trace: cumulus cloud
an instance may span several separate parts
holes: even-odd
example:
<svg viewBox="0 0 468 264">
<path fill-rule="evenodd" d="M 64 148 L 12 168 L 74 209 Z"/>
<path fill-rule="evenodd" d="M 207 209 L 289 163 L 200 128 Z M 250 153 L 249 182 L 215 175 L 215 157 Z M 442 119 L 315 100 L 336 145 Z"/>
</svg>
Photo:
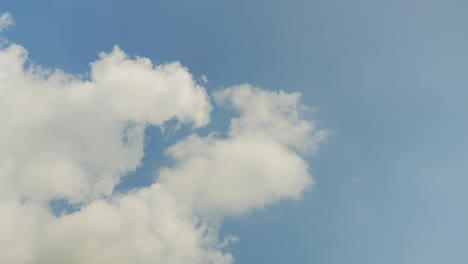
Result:
<svg viewBox="0 0 468 264">
<path fill-rule="evenodd" d="M 182 200 L 200 212 L 212 215 L 230 215 L 241 214 L 258 207 L 286 198 L 298 198 L 313 182 L 308 172 L 308 164 L 294 149 L 316 148 L 317 144 L 325 139 L 327 132 L 323 130 L 316 130 L 312 121 L 301 118 L 299 94 L 287 94 L 283 92 L 270 92 L 246 85 L 229 88 L 215 93 L 215 98 L 219 104 L 233 105 L 240 113 L 240 117 L 232 119 L 227 138 L 217 138 L 214 134 L 204 138 L 194 135 L 178 143 L 166 152 L 178 162 L 175 167 L 161 170 L 161 182 Z"/>
<path fill-rule="evenodd" d="M 314 122 L 303 115 L 305 108 L 300 102 L 300 94 L 268 91 L 248 85 L 235 86 L 213 93 L 216 105 L 234 108 L 239 113 L 232 120 L 226 136 L 215 132 L 200 137 L 195 130 L 208 124 L 212 108 L 209 97 L 204 88 L 196 82 L 186 67 L 177 62 L 155 65 L 147 58 L 129 56 L 116 46 L 110 53 L 101 53 L 96 61 L 92 62 L 88 78 L 34 66 L 25 67 L 28 58 L 26 49 L 16 44 L 8 44 L 0 49 L 0 249 L 0 263 L 18 264 L 70 263 L 74 264 L 181 263 L 206 263 L 227 264 L 233 262 L 233 256 L 223 250 L 226 245 L 239 239 L 230 236 L 222 240 L 217 233 L 224 217 L 240 215 L 283 199 L 297 199 L 314 184 L 303 156 L 308 150 L 315 151 L 319 143 L 326 138 L 327 132 L 316 128 Z M 147 126 L 163 126 L 170 120 L 193 127 L 192 134 L 176 143 L 165 152 L 175 162 L 159 170 L 157 179 L 152 185 L 126 193 L 115 193 L 114 189 L 123 177 L 141 165 L 144 152 L 144 131 Z M 78 211 L 58 216 L 51 212 L 49 202 L 55 199 L 64 199 L 77 205 Z M 4 26 L 10 15 L 0 16 L 0 28 Z"/>
<path fill-rule="evenodd" d="M 143 153 L 144 128 L 149 125 L 162 126 L 167 120 L 176 119 L 183 123 L 190 123 L 196 127 L 205 125 L 209 120 L 210 104 L 205 90 L 195 83 L 188 70 L 178 63 L 171 63 L 154 67 L 148 59 L 144 58 L 131 59 L 116 46 L 109 54 L 101 53 L 99 59 L 91 64 L 91 80 L 85 80 L 76 76 L 68 75 L 59 70 L 47 71 L 37 67 L 23 69 L 27 58 L 27 51 L 18 45 L 12 44 L 0 52 L 0 149 L 0 174 L 10 176 L 0 178 L 0 186 L 8 186 L 8 190 L 15 194 L 34 199 L 47 199 L 51 197 L 62 197 L 78 202 L 110 194 L 122 175 L 135 169 L 140 163 Z"/>
</svg>

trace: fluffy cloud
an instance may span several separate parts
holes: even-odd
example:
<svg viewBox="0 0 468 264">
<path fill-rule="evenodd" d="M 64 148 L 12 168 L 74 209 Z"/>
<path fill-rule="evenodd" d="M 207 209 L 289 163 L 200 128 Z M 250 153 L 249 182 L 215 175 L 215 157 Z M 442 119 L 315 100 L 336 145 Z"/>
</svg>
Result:
<svg viewBox="0 0 468 264">
<path fill-rule="evenodd" d="M 28 55 L 25 49 L 13 44 L 0 51 L 0 150 L 0 186 L 4 186 L 17 195 L 35 199 L 47 199 L 51 197 L 63 197 L 79 202 L 110 194 L 122 175 L 135 169 L 140 163 L 143 153 L 144 128 L 149 125 L 162 126 L 167 120 L 176 119 L 183 123 L 191 123 L 196 127 L 205 125 L 209 120 L 210 104 L 205 90 L 195 83 L 188 70 L 178 63 L 171 63 L 154 67 L 148 59 L 144 58 L 131 59 L 116 46 L 110 54 L 101 53 L 99 60 L 92 63 L 90 81 L 58 71 L 47 71 L 37 67 L 23 69 Z"/>
<path fill-rule="evenodd" d="M 326 138 L 327 132 L 323 130 L 316 130 L 312 121 L 301 118 L 300 94 L 290 94 L 265 91 L 248 85 L 242 85 L 229 88 L 215 93 L 216 102 L 223 105 L 233 105 L 240 113 L 240 117 L 232 119 L 227 138 L 217 138 L 214 134 L 204 138 L 194 135 L 170 148 L 167 153 L 177 161 L 175 168 L 166 168 L 161 171 L 161 182 L 184 202 L 189 204 L 199 212 L 208 214 L 212 216 L 238 214 L 244 213 L 252 209 L 286 198 L 298 198 L 313 182 L 308 172 L 308 165 L 295 150 L 315 149 L 318 143 Z"/>
<path fill-rule="evenodd" d="M 206 225 L 202 225 L 188 209 L 178 205 L 170 193 L 166 192 L 158 183 L 132 194 L 128 194 L 111 201 L 96 200 L 79 212 L 56 219 L 51 222 L 41 236 L 42 243 L 37 247 L 37 255 L 35 255 L 33 263 L 69 263 L 73 264 L 90 263 L 102 264 L 111 263 L 119 264 L 136 263 L 218 263 L 223 264 L 232 262 L 232 257 L 217 250 L 217 238 L 210 234 Z"/>
<path fill-rule="evenodd" d="M 326 138 L 326 131 L 316 129 L 313 121 L 303 117 L 303 112 L 308 110 L 300 103 L 300 94 L 268 91 L 247 85 L 236 86 L 214 93 L 216 104 L 236 109 L 239 115 L 232 119 L 227 135 L 214 132 L 204 138 L 194 133 L 165 151 L 174 160 L 173 165 L 160 169 L 157 180 L 151 185 L 125 194 L 115 193 L 114 189 L 122 177 L 140 166 L 144 151 L 144 131 L 147 126 L 158 126 L 162 128 L 167 121 L 176 120 L 195 129 L 208 124 L 211 107 L 210 100 L 204 88 L 197 83 L 187 69 L 177 62 L 154 66 L 147 58 L 130 57 L 116 46 L 110 53 L 101 53 L 98 60 L 91 64 L 89 78 L 67 74 L 60 70 L 50 70 L 35 66 L 26 67 L 27 51 L 19 45 L 9 44 L 0 49 L 0 249 L 0 262 L 16 264 L 44 264 L 49 263 L 96 264 L 159 263 L 163 264 L 198 263 L 228 264 L 233 262 L 233 257 L 222 248 L 237 238 L 229 237 L 222 241 L 217 233 L 223 218 L 244 213 L 283 199 L 297 199 L 314 183 L 302 154 L 316 149 L 319 143 Z M 56 217 L 47 204 L 57 197 L 78 205 L 78 211 Z M 10 16 L 2 14 L 0 26 L 7 25 L 8 18 L 12 21 Z"/>
</svg>

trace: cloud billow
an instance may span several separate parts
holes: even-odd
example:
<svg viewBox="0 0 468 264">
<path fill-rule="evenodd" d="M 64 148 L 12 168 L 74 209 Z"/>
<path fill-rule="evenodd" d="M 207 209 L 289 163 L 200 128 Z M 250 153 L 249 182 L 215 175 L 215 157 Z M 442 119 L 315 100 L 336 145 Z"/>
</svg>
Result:
<svg viewBox="0 0 468 264">
<path fill-rule="evenodd" d="M 316 129 L 314 121 L 303 118 L 300 94 L 268 91 L 248 85 L 234 86 L 214 93 L 214 102 L 220 105 L 234 107 L 241 115 L 232 119 L 227 137 L 221 138 L 212 133 L 203 137 L 196 134 L 196 129 L 209 124 L 212 108 L 209 95 L 184 66 L 177 62 L 155 65 L 147 58 L 127 56 L 117 45 L 110 53 L 101 53 L 98 60 L 91 63 L 89 79 L 63 72 L 59 69 L 49 70 L 36 66 L 26 67 L 27 51 L 24 47 L 10 43 L 0 49 L 0 249 L 0 263 L 24 264 L 68 263 L 72 264 L 189 263 L 233 263 L 233 257 L 222 248 L 235 238 L 220 239 L 217 233 L 224 217 L 240 215 L 283 199 L 297 199 L 314 183 L 302 154 L 317 148 L 318 144 L 326 138 L 328 132 Z M 151 185 L 123 194 L 113 192 L 122 177 L 140 166 L 144 153 L 144 131 L 147 126 L 163 126 L 169 119 L 192 127 L 194 132 L 165 151 L 174 161 L 174 165 L 160 169 L 158 179 Z M 53 215 L 48 202 L 54 199 L 64 199 L 79 206 L 78 210 L 65 215 Z M 0 30 L 15 23 L 9 14 L 0 15 Z"/>
</svg>

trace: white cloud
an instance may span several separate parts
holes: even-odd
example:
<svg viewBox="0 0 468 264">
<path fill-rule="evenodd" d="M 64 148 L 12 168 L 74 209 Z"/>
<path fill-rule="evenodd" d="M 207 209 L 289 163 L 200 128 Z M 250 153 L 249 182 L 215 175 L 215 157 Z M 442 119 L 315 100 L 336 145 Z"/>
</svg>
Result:
<svg viewBox="0 0 468 264">
<path fill-rule="evenodd" d="M 298 199 L 314 182 L 308 171 L 308 163 L 300 156 L 308 150 L 314 150 L 326 136 L 326 131 L 316 129 L 314 123 L 301 115 L 304 108 L 300 103 L 300 94 L 267 91 L 247 85 L 233 87 L 214 93 L 218 105 L 230 105 L 239 111 L 239 116 L 232 119 L 227 137 L 222 137 L 214 133 L 206 137 L 193 134 L 168 149 L 166 153 L 174 159 L 174 165 L 160 170 L 158 180 L 151 185 L 127 194 L 113 194 L 113 190 L 122 176 L 140 166 L 143 155 L 145 127 L 152 125 L 163 127 L 165 122 L 172 119 L 195 128 L 208 124 L 211 105 L 205 89 L 196 83 L 187 69 L 177 62 L 154 66 L 149 59 L 139 57 L 131 58 L 116 46 L 111 53 L 101 53 L 99 59 L 91 64 L 89 79 L 67 74 L 60 70 L 48 70 L 35 66 L 26 68 L 27 50 L 17 44 L 10 44 L 0 49 L 0 249 L 0 263 L 23 264 L 67 263 L 76 264 L 98 264 L 157 263 L 164 264 L 195 263 L 230 264 L 234 258 L 223 250 L 225 246 L 239 239 L 231 236 L 221 240 L 217 232 L 224 217 L 239 215 L 282 199 Z M 79 205 L 79 210 L 68 215 L 54 216 L 48 206 L 49 200 L 63 198 Z"/>
<path fill-rule="evenodd" d="M 77 202 L 92 198 L 110 194 L 122 175 L 135 169 L 140 163 L 143 153 L 143 138 L 144 128 L 149 125 L 162 126 L 165 121 L 175 118 L 184 123 L 192 123 L 196 127 L 208 124 L 211 107 L 206 93 L 203 88 L 197 85 L 186 68 L 177 63 L 171 63 L 154 67 L 148 59 L 142 58 L 130 59 L 117 47 L 109 54 L 101 54 L 99 60 L 92 63 L 90 80 L 84 80 L 75 76 L 68 75 L 58 70 L 49 72 L 38 68 L 24 69 L 27 54 L 24 48 L 14 44 L 0 51 L 0 144 L 0 175 L 9 175 L 9 177 L 0 177 L 1 186 L 6 186 L 18 195 L 39 199 L 46 199 L 52 197 L 65 197 Z"/>
<path fill-rule="evenodd" d="M 12 17 L 9 13 L 4 13 L 0 15 L 0 32 L 15 24 L 15 23 Z"/>
<path fill-rule="evenodd" d="M 325 139 L 327 133 L 323 130 L 316 130 L 312 121 L 301 118 L 300 94 L 291 94 L 266 91 L 247 85 L 228 88 L 215 94 L 219 104 L 232 104 L 240 111 L 240 117 L 232 119 L 227 138 L 219 138 L 213 135 L 203 138 L 194 135 L 170 148 L 167 153 L 176 160 L 177 164 L 172 168 L 166 168 L 161 171 L 161 180 L 182 202 L 187 203 L 201 213 L 218 216 L 244 213 L 254 208 L 261 207 L 284 198 L 298 198 L 313 182 L 308 172 L 308 165 L 295 150 L 300 149 L 304 151 L 308 148 L 315 149 L 318 143 Z"/>
<path fill-rule="evenodd" d="M 301 104 L 300 101 L 301 93 L 295 93 L 289 94 L 282 91 L 277 92 L 267 91 L 248 85 L 240 85 L 223 90 L 215 93 L 215 98 L 219 104 L 225 103 L 233 105 L 240 113 L 240 117 L 232 120 L 230 130 L 230 135 L 234 137 L 245 136 L 251 137 L 254 136 L 272 138 L 285 146 L 293 148 L 300 151 L 313 150 L 317 149 L 317 144 L 323 141 L 329 133 L 325 130 L 317 130 L 313 121 L 305 119 L 303 116 L 306 112 L 311 112 L 311 109 Z"/>
<path fill-rule="evenodd" d="M 34 263 L 69 263 L 73 264 L 90 263 L 102 264 L 109 263 L 121 264 L 134 263 L 219 263 L 231 263 L 232 257 L 228 254 L 223 254 L 216 249 L 216 238 L 208 236 L 206 230 L 186 208 L 180 207 L 169 194 L 158 183 L 151 187 L 116 199 L 110 202 L 100 200 L 95 201 L 79 212 L 56 219 L 49 224 L 41 238 L 42 242 L 37 248 Z M 211 261 L 215 258 L 216 262 Z"/>
</svg>

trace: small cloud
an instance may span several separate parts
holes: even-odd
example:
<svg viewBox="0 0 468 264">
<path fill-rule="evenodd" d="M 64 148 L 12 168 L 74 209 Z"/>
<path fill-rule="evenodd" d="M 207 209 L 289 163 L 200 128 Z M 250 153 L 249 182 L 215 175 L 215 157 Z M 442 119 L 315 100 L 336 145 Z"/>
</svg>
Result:
<svg viewBox="0 0 468 264">
<path fill-rule="evenodd" d="M 0 17 L 0 32 L 1 32 L 9 27 L 16 24 L 12 17 L 11 14 L 7 13 L 3 13 Z"/>
<path fill-rule="evenodd" d="M 199 77 L 201 83 L 204 84 L 208 83 L 209 81 L 206 75 L 201 75 L 200 78 Z"/>
<path fill-rule="evenodd" d="M 239 237 L 231 235 L 228 235 L 228 236 L 224 238 L 222 242 L 217 245 L 217 249 L 218 248 L 220 249 L 225 248 L 236 243 L 240 241 Z"/>
</svg>

